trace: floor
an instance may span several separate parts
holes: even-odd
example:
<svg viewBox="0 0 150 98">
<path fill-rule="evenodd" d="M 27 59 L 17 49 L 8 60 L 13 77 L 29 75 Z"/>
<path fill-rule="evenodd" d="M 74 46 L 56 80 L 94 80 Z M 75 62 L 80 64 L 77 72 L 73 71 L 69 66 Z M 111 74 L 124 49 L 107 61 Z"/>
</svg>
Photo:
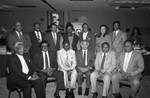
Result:
<svg viewBox="0 0 150 98">
<path fill-rule="evenodd" d="M 143 78 L 141 82 L 141 86 L 136 98 L 150 98 L 150 76 L 147 76 L 143 77 Z M 4 77 L 5 78 L 0 78 L 0 98 L 8 98 L 8 91 L 6 87 L 6 78 Z M 53 96 L 55 89 L 55 84 L 53 83 L 47 83 L 46 92 L 46 98 L 54 98 Z M 129 87 L 127 87 L 123 86 L 120 90 L 123 98 L 128 98 L 129 94 L 130 94 L 130 90 Z M 103 87 L 103 83 L 98 83 L 98 85 L 97 86 L 99 95 L 98 98 L 101 98 L 102 89 Z M 75 91 L 75 97 L 78 98 L 92 98 L 92 94 L 90 92 L 89 96 L 83 96 L 85 95 L 79 96 L 77 93 L 77 88 Z M 15 92 L 11 94 L 11 98 L 19 98 L 17 93 Z M 60 94 L 61 98 L 65 98 L 65 91 L 61 91 Z M 108 98 L 114 98 L 111 92 L 111 88 L 110 87 Z M 83 93 L 84 95 L 85 85 L 85 81 L 82 86 L 83 88 Z M 33 91 L 32 96 L 32 98 L 36 98 L 35 95 L 34 90 L 31 91 Z"/>
</svg>

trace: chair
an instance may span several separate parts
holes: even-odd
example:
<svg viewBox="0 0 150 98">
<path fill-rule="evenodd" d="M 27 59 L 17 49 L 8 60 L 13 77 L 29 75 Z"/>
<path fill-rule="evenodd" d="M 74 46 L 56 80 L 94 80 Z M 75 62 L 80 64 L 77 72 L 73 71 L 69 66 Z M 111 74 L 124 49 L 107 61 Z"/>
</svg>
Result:
<svg viewBox="0 0 150 98">
<path fill-rule="evenodd" d="M 8 98 L 10 98 L 11 94 L 11 93 L 16 91 L 18 93 L 19 97 L 20 98 L 21 98 L 21 95 L 22 89 L 19 88 L 15 86 L 11 88 L 10 89 L 8 82 L 7 84 L 7 88 L 9 91 Z M 7 77 L 9 73 L 9 69 L 7 67 L 5 70 L 6 77 Z"/>
<path fill-rule="evenodd" d="M 21 95 L 22 89 L 21 89 L 17 87 L 13 88 L 15 89 L 9 89 L 9 91 L 8 98 L 10 98 L 11 93 L 15 91 L 18 93 L 19 97 L 20 98 L 21 98 Z"/>
</svg>

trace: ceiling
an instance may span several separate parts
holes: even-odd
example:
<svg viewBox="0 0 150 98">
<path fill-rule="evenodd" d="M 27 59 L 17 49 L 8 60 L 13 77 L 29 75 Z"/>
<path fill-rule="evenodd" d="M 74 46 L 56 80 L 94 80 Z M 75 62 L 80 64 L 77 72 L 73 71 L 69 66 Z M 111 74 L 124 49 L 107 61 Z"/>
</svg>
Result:
<svg viewBox="0 0 150 98">
<path fill-rule="evenodd" d="M 149 2 L 145 5 L 142 4 L 144 3 L 138 3 L 138 6 L 137 3 L 132 3 L 132 4 L 128 2 L 119 2 L 121 1 L 150 1 L 150 0 L 4 0 L 0 0 L 0 10 L 18 10 L 33 9 L 37 10 L 42 9 L 46 10 L 59 11 L 64 11 L 81 12 L 90 12 L 104 10 L 116 10 L 121 9 L 134 10 L 136 9 L 131 9 L 135 6 L 133 5 L 137 5 L 134 7 L 138 10 L 150 10 L 150 2 Z M 112 1 L 116 1 L 120 3 L 112 2 L 111 1 Z M 111 2 L 109 3 L 108 3 L 109 1 Z"/>
</svg>

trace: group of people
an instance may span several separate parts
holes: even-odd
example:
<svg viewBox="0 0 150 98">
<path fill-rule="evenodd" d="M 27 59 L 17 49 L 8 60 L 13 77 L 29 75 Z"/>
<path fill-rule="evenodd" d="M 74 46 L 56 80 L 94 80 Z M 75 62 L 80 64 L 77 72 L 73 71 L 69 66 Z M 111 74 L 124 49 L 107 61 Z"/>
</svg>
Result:
<svg viewBox="0 0 150 98">
<path fill-rule="evenodd" d="M 96 36 L 91 32 L 89 30 L 89 26 L 86 22 L 82 26 L 82 32 L 78 35 L 72 33 L 74 28 L 72 24 L 68 23 L 66 26 L 66 33 L 60 35 L 57 31 L 57 25 L 53 23 L 48 27 L 46 34 L 41 32 L 40 27 L 40 23 L 36 21 L 33 25 L 34 28 L 32 32 L 28 33 L 24 33 L 20 22 L 16 21 L 14 24 L 14 31 L 9 33 L 7 39 L 9 47 L 13 54 L 11 55 L 8 67 L 9 67 L 9 73 L 7 81 L 8 88 L 20 87 L 23 91 L 23 98 L 31 98 L 31 88 L 34 87 L 37 98 L 45 98 L 45 89 L 48 76 L 49 77 L 56 77 L 56 90 L 53 97 L 60 98 L 59 93 L 60 90 L 66 90 L 66 96 L 70 95 L 75 98 L 74 91 L 76 87 L 76 82 L 78 85 L 78 95 L 82 95 L 82 89 L 83 77 L 85 76 L 86 83 L 85 89 L 84 96 L 88 96 L 90 88 L 93 94 L 93 98 L 97 98 L 98 94 L 97 87 L 97 79 L 100 78 L 103 80 L 104 84 L 102 94 L 102 98 L 107 98 L 111 82 L 112 84 L 112 92 L 116 98 L 122 98 L 122 97 L 119 91 L 119 81 L 122 79 L 131 82 L 131 94 L 128 98 L 135 98 L 140 85 L 140 80 L 142 77 L 141 73 L 144 69 L 144 63 L 142 55 L 138 52 L 133 49 L 133 43 L 131 40 L 127 40 L 126 32 L 121 31 L 120 26 L 120 21 L 113 21 L 113 32 L 109 33 L 106 25 L 104 24 L 100 26 L 100 32 Z"/>
</svg>

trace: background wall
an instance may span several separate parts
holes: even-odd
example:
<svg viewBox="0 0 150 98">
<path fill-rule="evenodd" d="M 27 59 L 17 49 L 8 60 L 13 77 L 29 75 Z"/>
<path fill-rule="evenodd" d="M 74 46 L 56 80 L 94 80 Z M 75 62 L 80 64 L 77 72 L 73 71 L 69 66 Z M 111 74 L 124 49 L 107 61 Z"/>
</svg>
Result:
<svg viewBox="0 0 150 98">
<path fill-rule="evenodd" d="M 75 21 L 82 22 L 87 22 L 92 30 L 93 33 L 95 33 L 99 32 L 99 26 L 102 24 L 106 24 L 109 28 L 109 32 L 113 31 L 112 30 L 112 22 L 116 20 L 120 21 L 121 23 L 121 28 L 124 32 L 128 27 L 130 30 L 131 31 L 134 26 L 140 27 L 143 37 L 143 42 L 145 46 L 150 46 L 149 37 L 150 39 L 150 18 L 149 20 L 150 15 L 150 11 L 133 11 L 119 10 L 117 11 L 110 11 L 92 12 L 72 12 L 64 11 L 64 24 L 65 26 L 68 21 L 73 22 L 77 22 Z M 18 20 L 22 22 L 22 24 L 24 31 L 28 32 L 32 31 L 33 27 L 33 25 L 32 25 L 35 21 L 39 21 L 41 24 L 42 31 L 45 32 L 47 27 L 47 11 L 45 10 L 24 10 L 22 11 L 0 11 L 0 26 L 4 27 L 10 30 L 12 29 L 13 22 L 16 20 Z"/>
</svg>

